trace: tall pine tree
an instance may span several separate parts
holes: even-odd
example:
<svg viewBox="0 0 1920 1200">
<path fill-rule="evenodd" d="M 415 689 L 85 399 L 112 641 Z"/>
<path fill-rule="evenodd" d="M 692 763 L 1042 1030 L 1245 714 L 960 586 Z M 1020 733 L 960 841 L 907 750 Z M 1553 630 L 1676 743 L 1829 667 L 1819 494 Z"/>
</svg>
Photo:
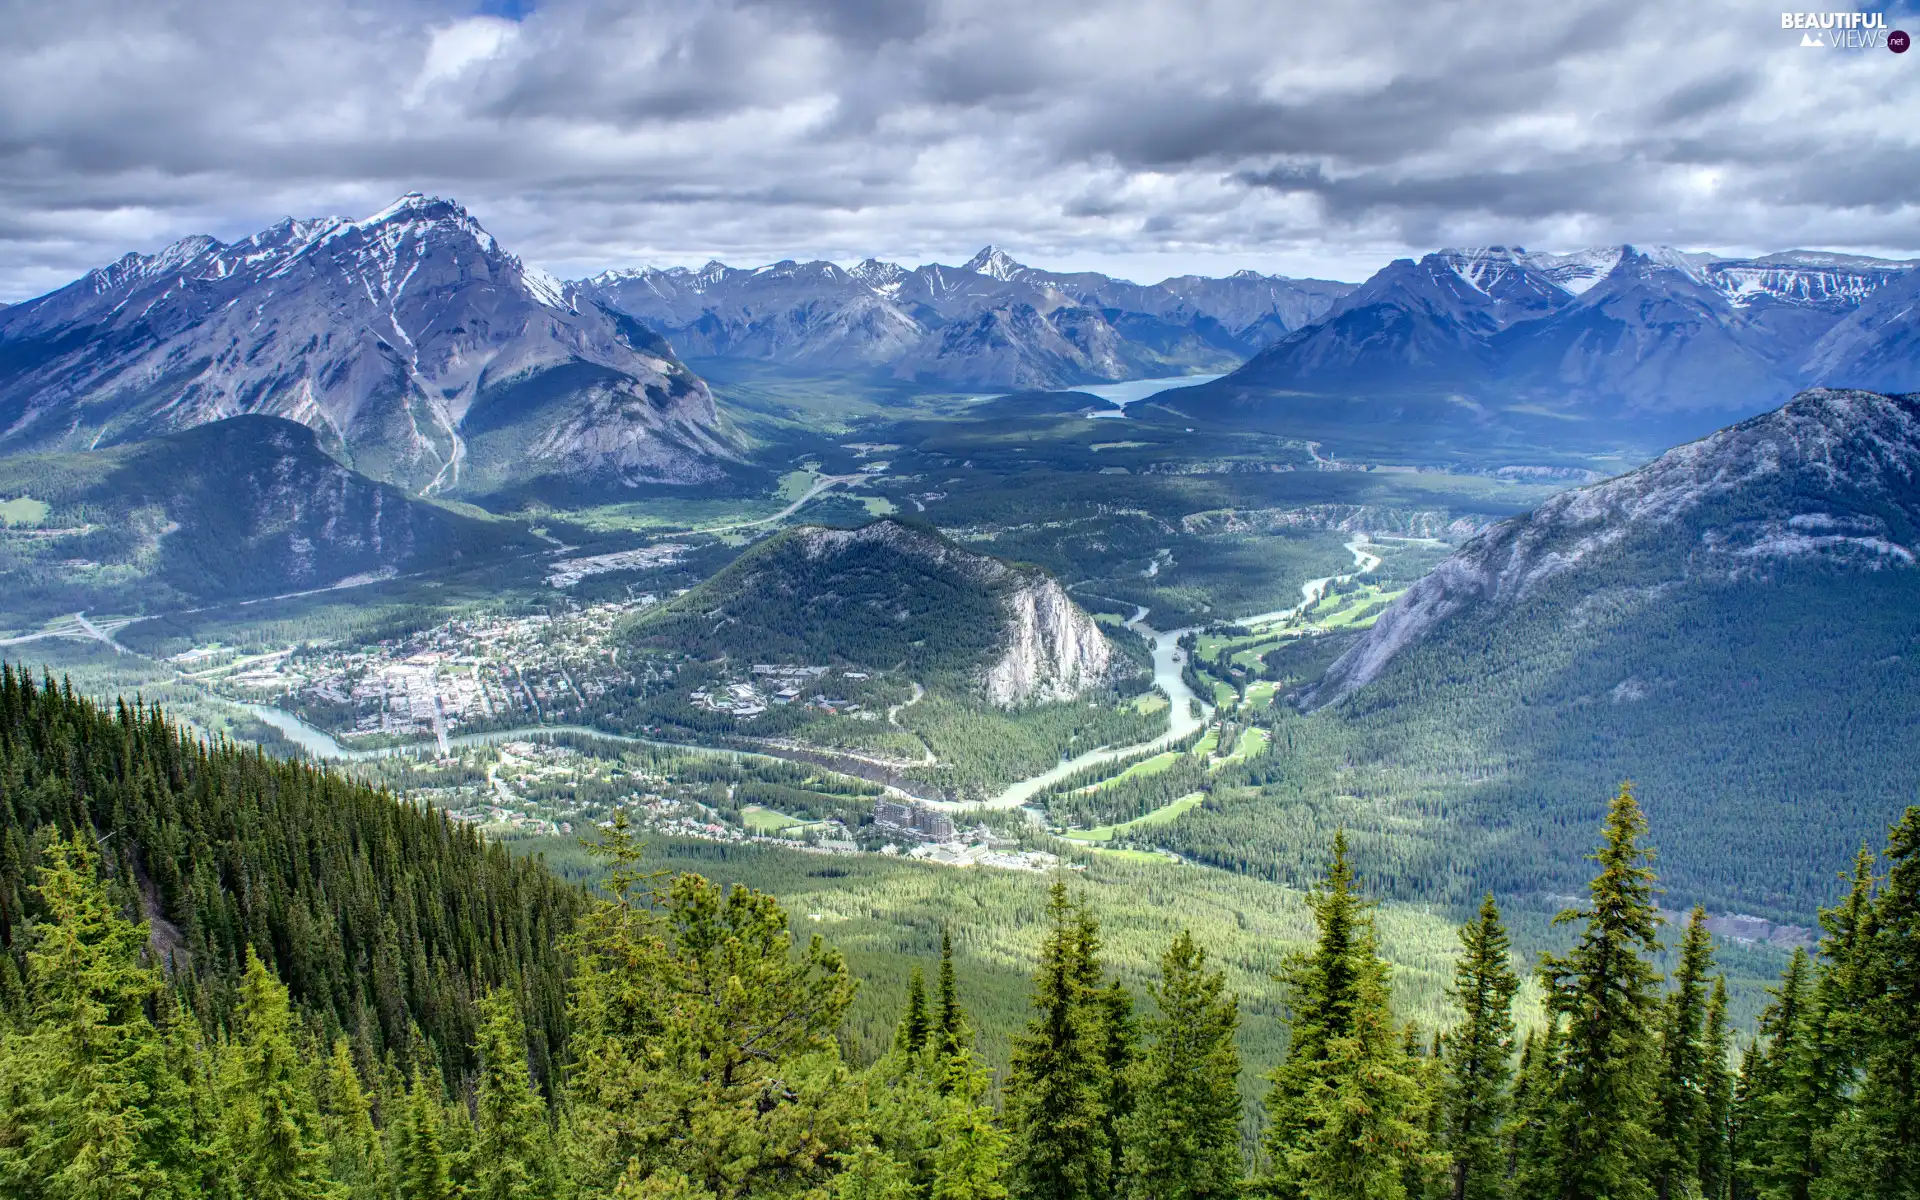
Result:
<svg viewBox="0 0 1920 1200">
<path fill-rule="evenodd" d="M 1460 1011 L 1460 1021 L 1444 1042 L 1439 1129 L 1445 1149 L 1451 1156 L 1451 1200 L 1502 1200 L 1507 1195 L 1506 1128 L 1509 1107 L 1515 1025 L 1511 1006 L 1520 981 L 1511 967 L 1510 941 L 1491 891 L 1484 898 L 1478 914 L 1461 929 L 1462 954 L 1456 964 L 1452 996 Z"/>
<path fill-rule="evenodd" d="M 1025 1032 L 1015 1039 L 1006 1090 L 1006 1111 L 1014 1133 L 1013 1191 L 1024 1200 L 1104 1200 L 1110 1193 L 1111 1147 L 1106 1136 L 1110 1082 L 1107 1071 L 1107 1014 L 1090 987 L 1098 981 L 1098 968 L 1085 958 L 1092 942 L 1087 916 L 1071 901 L 1064 881 L 1056 880 L 1049 893 L 1049 930 L 1041 948 L 1032 1001 L 1035 1013 Z"/>
<path fill-rule="evenodd" d="M 943 1062 L 972 1045 L 972 1035 L 967 1017 L 959 1002 L 950 931 L 943 927 L 941 941 L 941 956 L 938 976 L 933 1038 L 936 1057 Z"/>
<path fill-rule="evenodd" d="M 1556 922 L 1584 921 L 1582 936 L 1568 955 L 1546 957 L 1541 970 L 1552 1013 L 1565 1020 L 1565 1038 L 1546 1149 L 1558 1175 L 1554 1193 L 1561 1200 L 1644 1200 L 1653 1194 L 1649 1183 L 1655 1144 L 1648 1125 L 1655 1111 L 1655 1031 L 1660 1008 L 1651 956 L 1659 950 L 1653 901 L 1654 873 L 1646 864 L 1652 854 L 1640 845 L 1647 826 L 1630 786 L 1624 783 L 1608 809 L 1602 846 L 1593 857 L 1601 869 L 1590 884 L 1588 907 L 1561 913 Z"/>
<path fill-rule="evenodd" d="M 514 996 L 502 988 L 488 995 L 480 1005 L 481 1022 L 476 1047 L 482 1070 L 474 1101 L 473 1187 L 467 1191 L 468 1200 L 551 1200 L 558 1190 L 546 1106 L 532 1080 L 527 1060 L 525 1027 Z"/>
<path fill-rule="evenodd" d="M 895 1033 L 894 1048 L 905 1055 L 917 1057 L 928 1044 L 930 1028 L 923 974 L 918 965 L 911 969 L 906 1006 Z"/>
<path fill-rule="evenodd" d="M 373 1123 L 370 1104 L 345 1037 L 335 1040 L 325 1076 L 325 1086 L 321 1111 L 328 1152 L 328 1172 L 343 1190 L 343 1200 L 386 1200 L 392 1192 L 382 1140 Z"/>
<path fill-rule="evenodd" d="M 236 1034 L 222 1097 L 226 1116 L 225 1142 L 242 1194 L 262 1200 L 321 1200 L 331 1189 L 311 1070 L 294 1041 L 287 990 L 249 946 Z"/>
<path fill-rule="evenodd" d="M 1327 1041 L 1325 1055 L 1315 1063 L 1306 1097 L 1306 1135 L 1286 1152 L 1287 1179 L 1308 1200 L 1397 1200 L 1426 1191 L 1444 1160 L 1428 1149 L 1425 1125 L 1427 1098 L 1422 1087 L 1420 1061 L 1406 1054 L 1406 1039 L 1390 1017 L 1388 968 L 1376 953 L 1370 927 L 1359 940 L 1350 1020 L 1345 1031 Z"/>
<path fill-rule="evenodd" d="M 1263 1141 L 1272 1167 L 1260 1188 L 1276 1196 L 1309 1200 L 1400 1200 L 1407 1182 L 1435 1164 L 1425 1145 L 1424 1099 L 1416 1068 L 1403 1053 L 1403 1036 L 1392 1020 L 1387 967 L 1379 958 L 1369 907 L 1357 891 L 1343 832 L 1336 835 L 1327 878 L 1308 897 L 1319 932 L 1314 950 L 1291 960 L 1282 974 L 1293 1021 L 1287 1057 L 1272 1075 L 1266 1103 L 1270 1122 Z"/>
<path fill-rule="evenodd" d="M 1705 1121 L 1700 1142 L 1696 1172 L 1703 1200 L 1728 1200 L 1732 1181 L 1731 1153 L 1734 1088 L 1730 1066 L 1731 1042 L 1727 1026 L 1728 1000 L 1724 977 L 1716 976 L 1709 1001 L 1703 1043 L 1705 1058 Z"/>
<path fill-rule="evenodd" d="M 1835 1133 L 1830 1195 L 1846 1194 L 1868 1200 L 1909 1200 L 1920 1195 L 1920 806 L 1911 806 L 1891 831 L 1886 852 L 1887 870 L 1859 939 L 1850 987 L 1857 997 L 1857 1046 L 1859 1081 L 1852 1108 Z"/>
<path fill-rule="evenodd" d="M 1327 876 L 1307 897 L 1317 925 L 1317 942 L 1311 953 L 1290 957 L 1277 979 L 1284 986 L 1290 1017 L 1288 1055 L 1272 1073 L 1265 1101 L 1268 1122 L 1262 1143 L 1273 1174 L 1263 1185 L 1281 1197 L 1301 1195 L 1290 1171 L 1288 1154 L 1314 1132 L 1308 1097 L 1332 1039 L 1351 1033 L 1359 983 L 1356 959 L 1368 919 L 1366 903 L 1357 892 L 1344 830 L 1336 833 Z"/>
<path fill-rule="evenodd" d="M 1238 1087 L 1240 1060 L 1235 1041 L 1239 1022 L 1238 999 L 1225 991 L 1224 974 L 1208 970 L 1206 954 L 1184 930 L 1162 956 L 1160 981 L 1152 992 L 1158 1014 L 1146 1023 L 1147 1046 L 1140 1065 L 1135 1110 L 1124 1126 L 1128 1191 L 1139 1200 L 1216 1200 L 1236 1194 L 1241 1176 L 1239 1125 L 1241 1102 Z"/>
<path fill-rule="evenodd" d="M 54 838 L 45 848 L 35 890 L 48 916 L 37 926 L 27 952 L 27 998 L 32 1021 L 27 1032 L 0 1034 L 0 1193 L 35 1200 L 119 1200 L 192 1195 L 198 1183 L 189 1114 L 166 1111 L 160 1101 L 179 1092 L 167 1086 L 170 1066 L 166 1043 L 147 1015 L 165 985 L 158 972 L 142 961 L 148 927 L 124 919 L 97 873 L 100 861 L 89 837 L 76 831 L 71 841 Z"/>
<path fill-rule="evenodd" d="M 452 1177 L 452 1167 L 442 1133 L 442 1114 L 438 1083 L 425 1078 L 422 1071 L 416 1066 L 406 1093 L 405 1110 L 393 1156 L 394 1174 L 401 1200 L 457 1200 L 458 1192 Z"/>
<path fill-rule="evenodd" d="M 1654 1183 L 1659 1200 L 1691 1195 L 1699 1189 L 1698 1170 L 1708 1122 L 1708 1051 L 1705 1041 L 1708 1002 L 1707 977 L 1712 968 L 1712 948 L 1704 908 L 1697 906 L 1691 912 L 1683 938 L 1671 993 L 1667 997 L 1660 1034 L 1660 1072 L 1656 1087 L 1656 1109 L 1652 1131 L 1656 1141 Z"/>
<path fill-rule="evenodd" d="M 975 1060 L 970 1050 L 962 1050 L 946 1058 L 943 1096 L 935 1124 L 936 1142 L 931 1200 L 1006 1200 L 1010 1193 L 1005 1181 L 1009 1143 L 988 1102 L 989 1075 Z"/>
<path fill-rule="evenodd" d="M 1748 1056 L 1743 1072 L 1740 1174 L 1757 1196 L 1769 1200 L 1807 1200 L 1814 1177 L 1816 1114 L 1800 1104 L 1802 1072 L 1808 1060 L 1805 1043 L 1809 1035 L 1808 1010 L 1812 965 L 1804 950 L 1796 949 L 1779 986 L 1760 1017 L 1758 1042 Z"/>
</svg>

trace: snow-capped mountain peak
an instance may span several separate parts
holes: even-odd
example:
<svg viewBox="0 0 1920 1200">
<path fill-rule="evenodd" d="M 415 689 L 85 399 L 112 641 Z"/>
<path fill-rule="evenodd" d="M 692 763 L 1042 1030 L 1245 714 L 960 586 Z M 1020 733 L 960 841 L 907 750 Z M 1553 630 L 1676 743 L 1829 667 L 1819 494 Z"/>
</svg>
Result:
<svg viewBox="0 0 1920 1200">
<path fill-rule="evenodd" d="M 996 246 L 987 245 L 963 265 L 960 269 L 990 276 L 1003 282 L 1010 282 L 1028 269 Z"/>
<path fill-rule="evenodd" d="M 1527 270 L 1531 264 L 1524 247 L 1491 246 L 1448 249 L 1439 252 L 1438 258 L 1474 291 L 1491 297 L 1510 273 Z"/>
<path fill-rule="evenodd" d="M 1702 283 L 1709 283 L 1707 270 L 1715 261 L 1715 255 L 1703 252 L 1687 252 L 1671 246 L 1661 245 L 1642 246 L 1630 244 L 1621 248 L 1623 261 L 1635 256 L 1653 266 L 1674 271 Z"/>
<path fill-rule="evenodd" d="M 727 455 L 709 393 L 654 335 L 591 304 L 576 307 L 573 288 L 504 251 L 472 215 L 452 200 L 410 193 L 366 219 L 287 220 L 229 245 L 208 237 L 187 238 L 152 256 L 133 255 L 0 316 L 0 346 L 17 338 L 72 347 L 0 379 L 0 404 L 20 415 L 3 433 L 15 447 L 103 446 L 252 412 L 287 417 L 314 428 L 332 453 L 380 478 L 424 491 L 447 492 L 496 486 L 525 472 L 606 477 L 629 483 L 712 478 L 711 457 Z M 555 393 L 535 411 L 493 404 L 493 398 L 549 375 Z"/>
<path fill-rule="evenodd" d="M 863 260 L 848 272 L 853 279 L 881 294 L 891 294 L 898 291 L 902 282 L 909 273 L 906 269 L 893 262 L 878 260 L 870 257 Z"/>
</svg>

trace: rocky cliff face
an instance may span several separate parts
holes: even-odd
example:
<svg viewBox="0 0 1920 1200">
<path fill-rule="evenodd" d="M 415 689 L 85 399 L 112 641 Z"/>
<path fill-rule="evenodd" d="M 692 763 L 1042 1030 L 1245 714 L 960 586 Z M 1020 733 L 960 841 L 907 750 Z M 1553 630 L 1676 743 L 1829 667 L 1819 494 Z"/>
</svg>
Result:
<svg viewBox="0 0 1920 1200">
<path fill-rule="evenodd" d="M 731 451 L 709 393 L 658 337 L 622 314 L 610 312 L 505 252 L 469 213 L 453 202 L 411 194 L 368 219 L 289 220 L 232 245 L 195 236 L 151 256 L 130 255 L 56 292 L 0 312 L 0 449 L 85 449 L 144 438 L 244 413 L 280 416 L 310 426 L 330 451 L 370 476 L 425 492 L 473 494 L 542 474 L 620 484 L 711 480 Z"/>
<path fill-rule="evenodd" d="M 985 688 L 989 701 L 1006 708 L 1029 702 L 1071 700 L 1106 682 L 1112 665 L 1112 649 L 1096 621 L 1076 606 L 1056 579 L 1048 576 L 1026 580 L 1001 598 L 1008 620 L 1003 633 L 1007 649 L 986 672 Z"/>
<path fill-rule="evenodd" d="M 1764 579 L 1772 568 L 1786 562 L 1820 562 L 1843 570 L 1911 569 L 1920 543 L 1920 396 L 1816 388 L 1782 407 L 1673 450 L 1635 472 L 1556 496 L 1530 514 L 1501 523 L 1466 545 L 1406 592 L 1332 667 L 1306 700 L 1316 706 L 1337 700 L 1377 677 L 1397 655 L 1449 618 L 1491 618 L 1562 580 L 1589 596 L 1620 587 L 1645 592 L 1684 583 Z"/>
</svg>

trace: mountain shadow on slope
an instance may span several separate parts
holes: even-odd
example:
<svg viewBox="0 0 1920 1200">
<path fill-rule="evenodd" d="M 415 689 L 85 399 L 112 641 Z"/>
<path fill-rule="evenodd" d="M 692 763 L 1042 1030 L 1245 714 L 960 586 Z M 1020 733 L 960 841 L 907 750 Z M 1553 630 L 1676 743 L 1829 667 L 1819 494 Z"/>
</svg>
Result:
<svg viewBox="0 0 1920 1200">
<path fill-rule="evenodd" d="M 324 453 L 313 429 L 271 416 L 244 415 L 128 445 L 86 453 L 0 457 L 0 498 L 29 497 L 45 506 L 45 514 L 30 528 L 0 529 L 0 572 L 14 617 L 85 609 L 151 613 L 187 603 L 234 600 L 330 586 L 348 578 L 398 575 L 475 563 L 529 550 L 538 544 L 517 528 L 452 512 L 346 468 Z"/>
</svg>

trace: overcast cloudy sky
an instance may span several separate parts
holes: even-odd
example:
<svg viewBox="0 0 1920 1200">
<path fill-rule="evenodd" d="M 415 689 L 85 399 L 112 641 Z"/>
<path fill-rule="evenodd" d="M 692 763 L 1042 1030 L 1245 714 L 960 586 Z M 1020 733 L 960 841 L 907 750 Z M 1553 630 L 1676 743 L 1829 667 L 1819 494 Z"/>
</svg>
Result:
<svg viewBox="0 0 1920 1200">
<path fill-rule="evenodd" d="M 238 237 L 286 215 L 367 214 L 409 188 L 457 197 L 520 256 L 567 277 L 615 266 L 810 257 L 958 261 L 987 241 L 1046 267 L 1099 269 L 1142 279 L 1240 268 L 1360 279 L 1392 257 L 1448 244 L 1504 242 L 1549 249 L 1628 239 L 1738 252 L 1810 246 L 1920 255 L 1920 54 L 1803 49 L 1772 3 L 1662 2 L 1297 3 L 1292 0 L 621 0 L 555 0 L 459 5 L 393 0 L 0 0 L 0 300 L 33 296 L 129 250 L 150 251 L 190 231 Z M 1889 16 L 1920 34 L 1910 6 Z"/>
</svg>

